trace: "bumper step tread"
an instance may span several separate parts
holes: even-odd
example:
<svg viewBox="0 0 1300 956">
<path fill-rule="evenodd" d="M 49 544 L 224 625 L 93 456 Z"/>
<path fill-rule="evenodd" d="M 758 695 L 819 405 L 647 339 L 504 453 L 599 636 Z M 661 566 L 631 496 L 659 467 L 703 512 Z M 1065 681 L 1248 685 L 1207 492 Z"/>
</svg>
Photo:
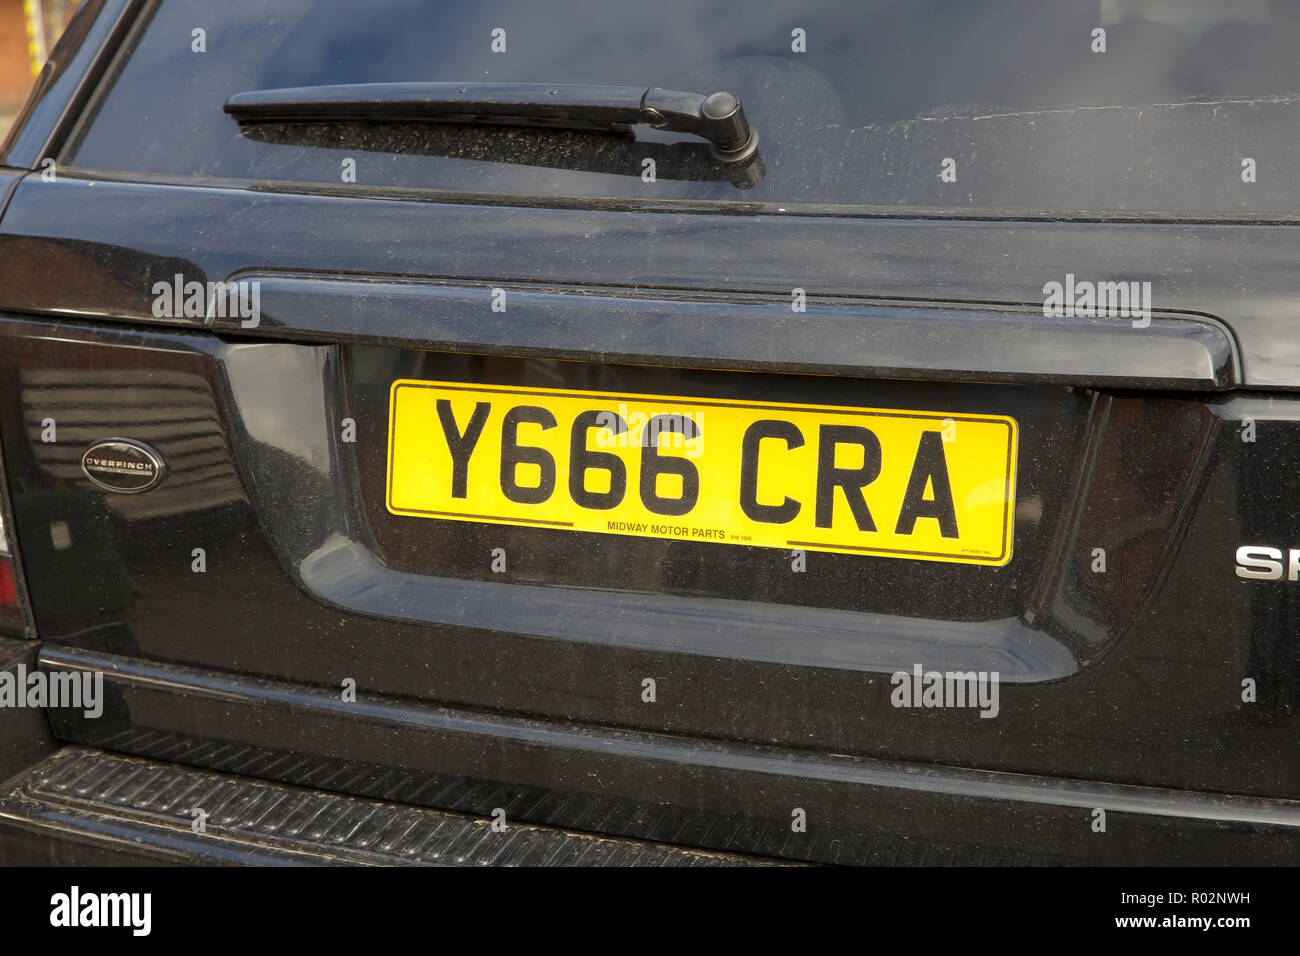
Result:
<svg viewBox="0 0 1300 956">
<path fill-rule="evenodd" d="M 144 862 L 314 865 L 337 864 L 505 866 L 548 865 L 605 866 L 721 866 L 778 865 L 779 861 L 507 821 L 505 830 L 494 830 L 492 819 L 274 783 L 76 746 L 67 746 L 6 783 L 0 802 L 0 863 L 75 863 L 84 858 L 107 852 Z"/>
</svg>

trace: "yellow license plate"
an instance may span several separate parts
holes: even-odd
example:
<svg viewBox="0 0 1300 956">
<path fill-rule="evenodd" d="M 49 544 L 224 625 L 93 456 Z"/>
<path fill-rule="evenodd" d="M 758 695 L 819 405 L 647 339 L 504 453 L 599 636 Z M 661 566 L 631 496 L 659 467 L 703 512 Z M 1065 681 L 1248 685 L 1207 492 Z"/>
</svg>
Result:
<svg viewBox="0 0 1300 956">
<path fill-rule="evenodd" d="M 1011 559 L 1018 424 L 1004 416 L 693 398 L 541 388 L 490 387 L 450 382 L 397 380 L 391 389 L 387 483 L 387 509 L 398 515 L 657 538 L 1001 566 Z"/>
</svg>

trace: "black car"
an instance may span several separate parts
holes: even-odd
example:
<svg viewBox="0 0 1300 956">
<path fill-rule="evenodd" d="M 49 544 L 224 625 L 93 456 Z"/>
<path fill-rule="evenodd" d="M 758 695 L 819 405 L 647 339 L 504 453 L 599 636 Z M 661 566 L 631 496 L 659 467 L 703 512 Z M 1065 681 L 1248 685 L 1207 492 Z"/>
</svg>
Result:
<svg viewBox="0 0 1300 956">
<path fill-rule="evenodd" d="M 923 0 L 339 2 L 331 0 L 85 0 L 0 151 L 0 779 L 0 863 L 317 862 L 528 864 L 1293 864 L 1300 862 L 1300 146 L 1300 4 L 1217 0 Z"/>
</svg>

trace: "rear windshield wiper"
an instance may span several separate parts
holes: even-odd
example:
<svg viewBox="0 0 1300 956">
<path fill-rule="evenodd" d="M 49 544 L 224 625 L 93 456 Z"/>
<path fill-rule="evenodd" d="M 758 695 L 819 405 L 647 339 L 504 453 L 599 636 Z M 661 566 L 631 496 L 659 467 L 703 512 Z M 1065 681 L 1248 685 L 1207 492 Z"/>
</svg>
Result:
<svg viewBox="0 0 1300 956">
<path fill-rule="evenodd" d="M 743 162 L 755 155 L 758 137 L 745 116 L 739 97 L 728 91 L 706 95 L 662 89 L 595 85 L 498 83 L 383 83 L 318 86 L 242 92 L 229 98 L 223 109 L 242 123 L 322 122 L 363 120 L 386 122 L 458 122 L 518 125 L 564 125 L 613 131 L 633 124 L 701 136 L 712 144 L 713 157 L 723 162 Z"/>
</svg>

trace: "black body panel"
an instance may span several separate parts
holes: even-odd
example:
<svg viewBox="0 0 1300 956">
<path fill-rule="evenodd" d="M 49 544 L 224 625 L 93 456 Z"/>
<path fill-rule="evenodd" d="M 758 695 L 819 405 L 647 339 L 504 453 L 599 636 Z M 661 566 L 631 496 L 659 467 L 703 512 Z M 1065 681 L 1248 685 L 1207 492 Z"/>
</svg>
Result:
<svg viewBox="0 0 1300 956">
<path fill-rule="evenodd" d="M 1300 580 L 1300 470 L 1300 299 L 1294 291 L 1300 221 L 1294 212 L 1163 214 L 506 195 L 328 182 L 338 164 L 295 183 L 62 167 L 44 178 L 42 159 L 76 155 L 68 140 L 145 3 L 87 2 L 0 159 L 0 475 L 36 640 L 5 647 L 1 666 L 105 674 L 104 716 L 58 707 L 48 715 L 57 740 L 106 750 L 55 754 L 42 719 L 5 720 L 10 785 L 0 797 L 0 857 L 41 860 L 41 838 L 68 821 L 79 846 L 108 860 L 147 830 L 150 860 L 303 861 L 312 851 L 239 838 L 196 842 L 129 800 L 70 805 L 30 766 L 78 766 L 109 789 L 128 774 L 249 793 L 261 786 L 166 766 L 170 763 L 481 816 L 503 806 L 549 847 L 584 842 L 569 830 L 810 862 L 1300 863 Z M 809 551 L 804 569 L 783 549 L 400 517 L 385 506 L 390 386 L 399 379 L 1013 417 L 1019 428 L 1012 557 L 1003 567 Z M 1151 321 L 1045 315 L 1046 284 L 1078 276 L 1100 283 L 1150 282 Z M 916 667 L 1000 675 L 997 709 L 898 707 L 893 678 Z M 82 456 L 109 438 L 146 444 L 166 466 L 157 488 L 123 495 L 89 480 Z M 174 282 L 258 284 L 261 315 L 167 314 L 155 289 Z M 1275 578 L 1241 570 L 1241 547 L 1277 549 Z M 271 132 L 265 145 L 314 162 L 313 143 Z M 378 810 L 337 797 L 340 820 Z M 1109 836 L 1091 829 L 1094 809 L 1112 814 Z M 809 832 L 791 831 L 795 811 L 808 813 Z"/>
<path fill-rule="evenodd" d="M 1294 742 L 1296 598 L 1291 583 L 1241 580 L 1232 574 L 1234 542 L 1277 537 L 1270 515 L 1294 498 L 1284 465 L 1300 409 L 1291 401 L 1228 396 L 1204 401 L 1075 395 L 1057 401 L 1056 424 L 1027 422 L 1023 453 L 1027 499 L 1044 501 L 1042 520 L 1026 515 L 1012 564 L 998 570 L 819 554 L 798 586 L 779 552 L 686 542 L 663 544 L 619 539 L 592 550 L 582 536 L 537 529 L 492 529 L 521 559 L 507 581 L 488 571 L 487 539 L 459 524 L 406 523 L 372 508 L 383 439 L 366 439 L 380 407 L 343 379 L 335 350 L 293 345 L 226 343 L 211 336 L 8 321 L 4 421 L 23 424 L 2 435 L 38 624 L 45 641 L 333 688 L 351 676 L 362 691 L 564 719 L 856 754 L 1157 786 L 1295 798 L 1300 782 L 1287 755 Z M 103 413 L 64 420 L 58 444 L 40 442 L 40 420 L 93 380 L 116 431 L 142 436 L 168 457 L 172 474 L 157 491 L 138 497 L 110 496 L 77 475 L 76 455 L 106 427 Z M 892 709 L 888 674 L 911 663 L 1006 669 L 1000 715 L 987 722 L 971 711 Z M 78 548 L 62 552 L 38 546 L 52 514 L 70 515 Z M 254 416 L 267 384 L 297 395 L 298 416 Z M 337 420 L 346 405 L 364 436 L 354 446 L 337 443 L 320 421 Z M 643 371 L 670 389 L 690 393 L 709 380 L 700 373 Z M 76 601 L 39 585 L 62 580 L 72 566 L 84 583 Z M 664 691 L 651 709 L 637 695 L 642 676 L 656 675 Z M 1046 465 L 1085 448 L 1086 476 Z M 1252 445 L 1239 439 L 1243 418 L 1254 418 L 1268 438 Z M 1259 674 L 1259 702 L 1242 704 L 1241 679 Z M 1106 575 L 1088 570 L 1094 545 L 1110 551 Z M 950 398 L 996 405 L 995 392 L 973 399 L 968 385 Z M 206 547 L 207 571 L 191 571 L 191 550 Z M 502 362 L 497 374 L 528 380 L 522 366 Z M 400 366 L 401 354 L 379 349 L 373 356 Z"/>
</svg>

